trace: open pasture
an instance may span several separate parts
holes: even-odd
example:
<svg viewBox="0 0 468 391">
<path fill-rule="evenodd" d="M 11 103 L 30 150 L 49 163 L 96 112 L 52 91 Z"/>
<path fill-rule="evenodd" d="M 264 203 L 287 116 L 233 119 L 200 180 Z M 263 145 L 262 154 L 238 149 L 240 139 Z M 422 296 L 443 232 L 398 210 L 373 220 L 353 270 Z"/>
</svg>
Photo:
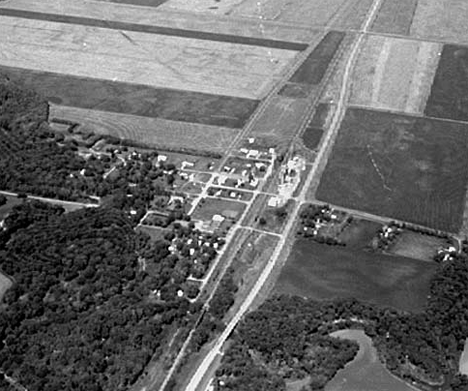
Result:
<svg viewBox="0 0 468 391">
<path fill-rule="evenodd" d="M 59 105 L 88 109 L 172 120 L 233 128 L 242 128 L 257 106 L 258 101 L 240 98 L 199 93 L 195 92 L 165 89 L 127 83 L 70 76 L 61 74 L 6 67 L 0 66 L 0 73 L 4 74 L 10 78 L 19 80 L 26 86 L 35 90 L 51 102 Z"/>
<path fill-rule="evenodd" d="M 0 33 L 5 39 L 0 42 L 0 64 L 5 66 L 20 67 L 81 77 L 95 78 L 165 88 L 252 99 L 263 98 L 293 59 L 297 52 L 293 51 L 228 43 L 117 30 L 102 28 L 0 16 Z M 273 55 L 275 62 L 270 61 Z"/>
<path fill-rule="evenodd" d="M 37 19 L 52 20 L 60 16 L 65 23 L 68 19 L 69 23 L 91 25 L 102 22 L 109 28 L 116 28 L 124 30 L 132 29 L 135 31 L 150 32 L 162 34 L 165 32 L 171 35 L 180 35 L 200 39 L 235 42 L 260 46 L 271 46 L 277 41 L 281 43 L 309 43 L 317 32 L 306 26 L 291 26 L 268 21 L 264 21 L 261 29 L 258 19 L 244 19 L 233 22 L 231 17 L 209 13 L 190 13 L 173 9 L 168 9 L 161 11 L 159 7 L 136 7 L 128 4 L 103 2 L 92 2 L 61 0 L 15 0 L 0 4 L 0 13 L 23 17 L 32 17 Z M 303 50 L 304 47 L 288 46 L 284 49 Z"/>
<path fill-rule="evenodd" d="M 212 152 L 222 154 L 234 140 L 238 132 L 232 129 L 203 125 L 192 124 L 131 115 L 84 109 L 64 106 L 52 105 L 50 109 L 50 118 L 64 119 L 80 124 L 85 128 L 97 134 L 110 135 L 160 149 L 167 149 L 177 151 L 190 151 Z"/>
<path fill-rule="evenodd" d="M 410 32 L 412 36 L 416 37 L 453 43 L 468 44 L 467 24 L 468 12 L 468 2 L 464 0 L 418 0 L 418 3 Z"/>
<path fill-rule="evenodd" d="M 455 120 L 468 121 L 468 108 L 467 104 L 468 98 L 468 80 L 467 76 L 468 66 L 468 47 L 452 45 L 445 45 L 443 50 L 427 104 L 425 114 L 432 117 L 450 119 Z"/>
<path fill-rule="evenodd" d="M 381 306 L 388 306 L 409 311 L 415 311 L 422 310 L 426 302 L 426 298 L 429 293 L 429 282 L 437 266 L 406 258 L 374 253 L 360 249 L 337 246 L 330 246 L 305 239 L 301 239 L 296 241 L 289 257 L 281 273 L 274 289 L 275 293 L 305 296 L 317 300 L 329 300 L 337 298 L 353 298 L 374 303 Z"/>
<path fill-rule="evenodd" d="M 327 165 L 321 178 L 317 193 L 317 199 L 326 202 L 452 232 L 457 232 L 460 228 L 462 221 L 468 177 L 468 132 L 467 125 L 451 122 L 358 109 L 348 109 Z"/>
<path fill-rule="evenodd" d="M 412 22 L 418 2 L 418 0 L 384 0 L 376 17 L 372 25 L 371 30 L 375 32 L 402 35 L 409 35 Z"/>
<path fill-rule="evenodd" d="M 356 105 L 409 113 L 422 113 L 429 95 L 432 83 L 437 67 L 441 45 L 437 43 L 425 42 L 391 38 L 375 35 L 367 36 L 364 47 L 359 57 L 353 76 L 351 103 Z"/>
</svg>

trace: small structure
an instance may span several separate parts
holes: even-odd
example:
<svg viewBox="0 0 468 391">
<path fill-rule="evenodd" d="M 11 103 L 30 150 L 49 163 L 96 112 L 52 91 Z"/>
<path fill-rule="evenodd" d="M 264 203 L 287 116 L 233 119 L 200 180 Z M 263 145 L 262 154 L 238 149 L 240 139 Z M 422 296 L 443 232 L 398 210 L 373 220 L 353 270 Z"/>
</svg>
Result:
<svg viewBox="0 0 468 391">
<path fill-rule="evenodd" d="M 167 160 L 167 156 L 165 155 L 158 155 L 157 160 L 159 162 L 166 162 Z"/>
<path fill-rule="evenodd" d="M 280 201 L 278 197 L 274 196 L 272 196 L 268 201 L 268 206 L 271 207 L 275 208 L 279 206 L 280 205 Z"/>
</svg>

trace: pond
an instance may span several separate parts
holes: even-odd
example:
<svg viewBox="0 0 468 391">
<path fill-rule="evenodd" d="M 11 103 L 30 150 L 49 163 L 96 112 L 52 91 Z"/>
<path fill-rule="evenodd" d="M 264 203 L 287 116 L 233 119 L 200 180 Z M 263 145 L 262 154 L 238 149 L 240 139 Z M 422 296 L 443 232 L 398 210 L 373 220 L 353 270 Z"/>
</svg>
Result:
<svg viewBox="0 0 468 391">
<path fill-rule="evenodd" d="M 361 330 L 346 329 L 348 330 L 341 330 L 331 334 L 333 336 L 339 338 L 353 340 L 359 343 L 360 348 L 354 360 L 346 365 L 344 369 L 340 370 L 330 382 L 325 386 L 325 391 L 419 391 L 419 389 L 408 384 L 391 374 L 378 359 L 377 352 L 370 338 Z"/>
</svg>

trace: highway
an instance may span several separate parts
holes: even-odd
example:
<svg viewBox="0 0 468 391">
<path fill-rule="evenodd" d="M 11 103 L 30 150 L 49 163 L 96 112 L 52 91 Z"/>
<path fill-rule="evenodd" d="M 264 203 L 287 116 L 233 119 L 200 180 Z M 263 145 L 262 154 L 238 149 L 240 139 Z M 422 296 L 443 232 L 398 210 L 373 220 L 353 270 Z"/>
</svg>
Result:
<svg viewBox="0 0 468 391">
<path fill-rule="evenodd" d="M 185 390 L 188 391 L 196 391 L 199 384 L 215 359 L 217 355 L 221 352 L 224 344 L 240 320 L 248 310 L 257 295 L 270 275 L 283 250 L 283 248 L 295 225 L 296 219 L 302 205 L 305 201 L 308 189 L 315 177 L 322 159 L 326 159 L 344 114 L 348 96 L 348 89 L 350 82 L 350 78 L 355 60 L 360 48 L 363 39 L 374 19 L 381 4 L 382 0 L 374 0 L 374 1 L 363 24 L 362 28 L 354 42 L 347 61 L 341 86 L 339 98 L 330 128 L 324 140 L 323 141 L 312 168 L 307 177 L 301 192 L 298 198 L 300 202 L 296 203 L 292 212 L 289 216 L 283 235 L 279 241 L 271 258 L 251 291 L 237 312 L 221 334 L 192 377 Z"/>
</svg>

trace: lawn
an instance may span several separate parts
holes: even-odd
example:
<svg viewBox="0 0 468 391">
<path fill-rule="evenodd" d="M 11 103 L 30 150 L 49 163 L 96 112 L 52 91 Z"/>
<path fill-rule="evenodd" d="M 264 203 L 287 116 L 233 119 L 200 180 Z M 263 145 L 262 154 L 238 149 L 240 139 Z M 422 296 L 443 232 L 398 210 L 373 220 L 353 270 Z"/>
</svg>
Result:
<svg viewBox="0 0 468 391">
<path fill-rule="evenodd" d="M 451 232 L 456 232 L 461 228 L 468 177 L 468 125 L 445 121 L 357 109 L 349 109 L 342 124 L 333 149 L 318 187 L 317 198 L 322 201 Z"/>
<path fill-rule="evenodd" d="M 429 290 L 429 283 L 437 265 L 414 260 L 407 258 L 368 252 L 358 248 L 335 246 L 330 246 L 305 239 L 301 239 L 296 242 L 275 286 L 275 293 L 281 293 L 304 296 L 317 300 L 328 300 L 336 298 L 355 298 L 360 300 L 374 303 L 381 306 L 388 306 L 409 311 L 419 311 L 423 309 Z"/>
</svg>

